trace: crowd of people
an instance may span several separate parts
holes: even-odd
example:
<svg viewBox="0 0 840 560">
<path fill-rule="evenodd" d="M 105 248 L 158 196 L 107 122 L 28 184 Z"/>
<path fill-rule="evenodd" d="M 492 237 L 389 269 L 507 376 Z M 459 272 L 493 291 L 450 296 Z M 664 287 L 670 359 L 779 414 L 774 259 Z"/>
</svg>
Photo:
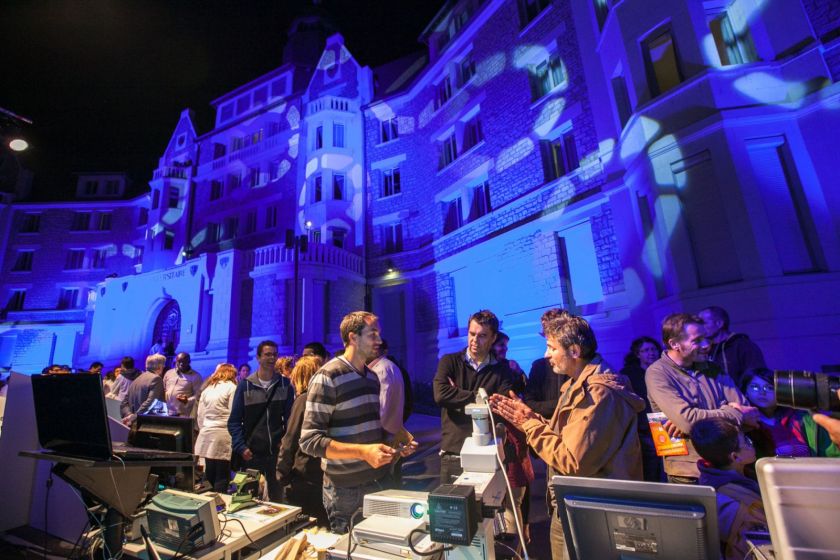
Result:
<svg viewBox="0 0 840 560">
<path fill-rule="evenodd" d="M 721 307 L 709 307 L 696 314 L 676 313 L 663 318 L 659 340 L 645 335 L 632 341 L 621 371 L 613 369 L 600 355 L 594 330 L 585 319 L 562 309 L 550 309 L 541 316 L 541 331 L 546 343 L 545 356 L 532 362 L 528 375 L 507 355 L 509 340 L 492 311 L 482 310 L 469 317 L 465 348 L 441 357 L 432 383 L 434 400 L 441 410 L 440 483 L 451 483 L 461 473 L 460 452 L 473 427 L 463 407 L 474 402 L 480 388 L 488 394 L 491 409 L 505 424 L 504 463 L 512 491 L 507 500 L 505 518 L 509 533 L 518 522 L 527 543 L 529 486 L 534 479 L 533 455 L 546 463 L 548 474 L 710 485 L 718 490 L 721 551 L 727 559 L 745 557 L 745 533 L 766 524 L 752 463 L 763 456 L 840 456 L 840 421 L 783 407 L 776 402 L 772 375 L 758 346 L 745 334 L 730 332 L 728 314 Z M 404 426 L 410 412 L 410 382 L 404 369 L 388 357 L 377 316 L 359 311 L 344 316 L 339 328 L 344 348 L 331 358 L 321 343 L 307 344 L 300 358 L 278 355 L 278 344 L 267 339 L 256 347 L 257 369 L 221 363 L 205 382 L 191 367 L 189 353 L 176 354 L 174 367 L 165 372 L 166 356 L 152 352 L 140 373 L 129 356 L 102 380 L 108 395 L 121 401 L 123 421 L 128 424 L 161 401 L 169 414 L 195 417 L 198 431 L 194 453 L 201 458 L 208 483 L 217 491 L 226 491 L 232 470 L 252 468 L 263 474 L 269 499 L 294 504 L 337 533 L 345 533 L 365 494 L 400 485 L 400 465 L 418 446 Z M 687 454 L 659 457 L 646 413 L 664 413 L 667 435 L 686 439 Z M 551 514 L 550 537 L 553 558 L 568 558 L 559 517 Z M 101 374 L 103 364 L 94 364 L 90 371 Z M 549 488 L 548 506 L 555 507 Z"/>
</svg>

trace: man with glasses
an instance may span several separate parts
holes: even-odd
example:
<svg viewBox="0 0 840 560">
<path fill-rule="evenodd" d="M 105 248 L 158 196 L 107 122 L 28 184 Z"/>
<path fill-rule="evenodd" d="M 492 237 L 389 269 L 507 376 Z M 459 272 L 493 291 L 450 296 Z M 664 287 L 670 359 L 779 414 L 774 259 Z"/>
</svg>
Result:
<svg viewBox="0 0 840 560">
<path fill-rule="evenodd" d="M 751 429 L 758 426 L 759 411 L 751 406 L 730 377 L 713 363 L 707 361 L 709 344 L 706 338 L 702 318 L 684 313 L 675 313 L 666 317 L 662 324 L 662 339 L 666 349 L 659 360 L 647 367 L 645 379 L 652 411 L 664 413 L 668 420 L 665 426 L 671 436 L 687 437 L 695 422 L 705 418 L 720 417 L 727 418 L 741 428 Z M 687 441 L 688 455 L 664 457 L 664 466 L 669 482 L 696 484 L 699 474 L 697 463 L 699 457 L 692 443 Z"/>
<path fill-rule="evenodd" d="M 233 453 L 242 458 L 242 467 L 257 469 L 265 476 L 270 500 L 274 502 L 283 502 L 283 493 L 276 476 L 276 466 L 281 440 L 284 435 L 294 396 L 288 384 L 282 382 L 282 377 L 275 372 L 274 365 L 278 355 L 277 344 L 269 339 L 259 344 L 256 351 L 259 369 L 237 385 L 228 422 L 228 429 L 232 439 Z"/>
</svg>

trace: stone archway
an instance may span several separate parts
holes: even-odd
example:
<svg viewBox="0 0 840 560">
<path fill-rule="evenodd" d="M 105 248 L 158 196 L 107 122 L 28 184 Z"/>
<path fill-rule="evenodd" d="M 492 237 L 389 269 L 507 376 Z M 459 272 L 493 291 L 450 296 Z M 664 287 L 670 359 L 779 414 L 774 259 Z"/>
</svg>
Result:
<svg viewBox="0 0 840 560">
<path fill-rule="evenodd" d="M 165 349 L 170 348 L 170 343 L 172 351 L 177 350 L 180 339 L 181 319 L 181 310 L 176 300 L 169 300 L 163 307 L 159 313 L 154 326 L 152 343 L 162 340 Z"/>
</svg>

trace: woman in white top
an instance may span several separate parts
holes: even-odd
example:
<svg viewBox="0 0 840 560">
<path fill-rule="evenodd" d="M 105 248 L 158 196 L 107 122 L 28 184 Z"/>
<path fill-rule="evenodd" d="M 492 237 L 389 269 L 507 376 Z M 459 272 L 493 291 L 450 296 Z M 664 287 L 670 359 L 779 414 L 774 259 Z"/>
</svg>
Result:
<svg viewBox="0 0 840 560">
<path fill-rule="evenodd" d="M 207 382 L 206 387 L 201 394 L 197 411 L 197 422 L 199 433 L 195 445 L 195 454 L 205 459 L 205 472 L 207 480 L 217 492 L 226 492 L 230 482 L 230 461 L 232 449 L 231 438 L 227 428 L 227 424 L 231 409 L 233 397 L 236 387 L 237 370 L 232 364 L 224 363 L 218 366 Z"/>
</svg>

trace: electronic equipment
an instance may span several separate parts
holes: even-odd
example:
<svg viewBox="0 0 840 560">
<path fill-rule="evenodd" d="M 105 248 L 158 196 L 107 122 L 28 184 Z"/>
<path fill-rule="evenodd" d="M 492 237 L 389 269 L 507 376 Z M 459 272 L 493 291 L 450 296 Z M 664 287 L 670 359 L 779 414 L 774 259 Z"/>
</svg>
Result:
<svg viewBox="0 0 840 560">
<path fill-rule="evenodd" d="M 840 461 L 836 458 L 776 458 L 761 458 L 756 464 L 756 468 L 775 558 L 779 560 L 819 560 L 840 559 L 840 484 Z"/>
<path fill-rule="evenodd" d="M 425 522 L 418 519 L 403 518 L 377 514 L 373 514 L 354 526 L 352 535 L 354 542 L 373 548 L 381 548 L 391 553 L 404 556 L 410 554 L 409 540 L 413 530 L 422 530 L 425 526 Z M 416 534 L 411 542 L 418 542 L 422 540 L 422 535 Z"/>
<path fill-rule="evenodd" d="M 173 551 L 178 550 L 187 553 L 212 543 L 220 535 L 220 526 L 216 511 L 214 498 L 202 495 L 192 494 L 175 490 L 167 489 L 157 494 L 146 507 L 149 532 L 153 541 Z"/>
<path fill-rule="evenodd" d="M 475 496 L 475 490 L 472 486 L 444 484 L 429 493 L 428 501 L 429 507 L 429 531 L 433 542 L 461 545 L 470 545 L 474 536 L 477 532 L 479 519 L 478 503 Z"/>
<path fill-rule="evenodd" d="M 493 440 L 490 423 L 490 412 L 485 390 L 481 389 L 475 403 L 465 406 L 464 412 L 471 417 L 473 430 L 472 435 L 465 440 L 460 453 L 461 466 L 465 471 L 488 472 L 493 472 L 498 469 L 497 448 L 501 443 L 497 440 Z"/>
<path fill-rule="evenodd" d="M 138 415 L 128 435 L 128 443 L 132 446 L 130 458 L 135 459 L 152 458 L 154 454 L 162 452 L 191 454 L 194 446 L 194 419 L 186 417 L 160 416 L 146 414 Z M 181 467 L 153 467 L 152 472 L 158 475 L 162 486 L 179 489 L 188 492 L 194 491 L 194 466 L 183 466 Z"/>
<path fill-rule="evenodd" d="M 774 374 L 774 385 L 776 400 L 779 405 L 810 411 L 822 411 L 836 418 L 840 418 L 840 397 L 837 392 L 840 388 L 840 376 L 805 371 L 777 370 Z"/>
<path fill-rule="evenodd" d="M 562 524 L 571 560 L 580 559 L 617 560 L 627 558 L 642 558 L 720 560 L 720 548 L 718 536 L 716 494 L 712 487 L 564 476 L 554 476 L 551 482 L 555 492 L 557 510 Z"/>
<path fill-rule="evenodd" d="M 34 404 L 39 441 L 46 453 L 95 461 L 109 461 L 114 455 L 124 460 L 192 460 L 192 441 L 188 447 L 153 452 L 147 449 L 138 449 L 128 446 L 112 445 L 101 378 L 96 375 L 81 374 L 75 375 L 36 375 L 31 376 Z"/>
<path fill-rule="evenodd" d="M 428 492 L 397 490 L 385 490 L 365 495 L 363 501 L 363 514 L 366 518 L 376 514 L 400 518 L 428 521 Z"/>
<path fill-rule="evenodd" d="M 257 503 L 254 499 L 259 491 L 259 487 L 260 471 L 253 469 L 249 469 L 245 471 L 236 472 L 231 484 L 234 490 L 231 496 L 231 501 L 227 511 L 232 513 L 245 508 L 257 505 Z"/>
</svg>

